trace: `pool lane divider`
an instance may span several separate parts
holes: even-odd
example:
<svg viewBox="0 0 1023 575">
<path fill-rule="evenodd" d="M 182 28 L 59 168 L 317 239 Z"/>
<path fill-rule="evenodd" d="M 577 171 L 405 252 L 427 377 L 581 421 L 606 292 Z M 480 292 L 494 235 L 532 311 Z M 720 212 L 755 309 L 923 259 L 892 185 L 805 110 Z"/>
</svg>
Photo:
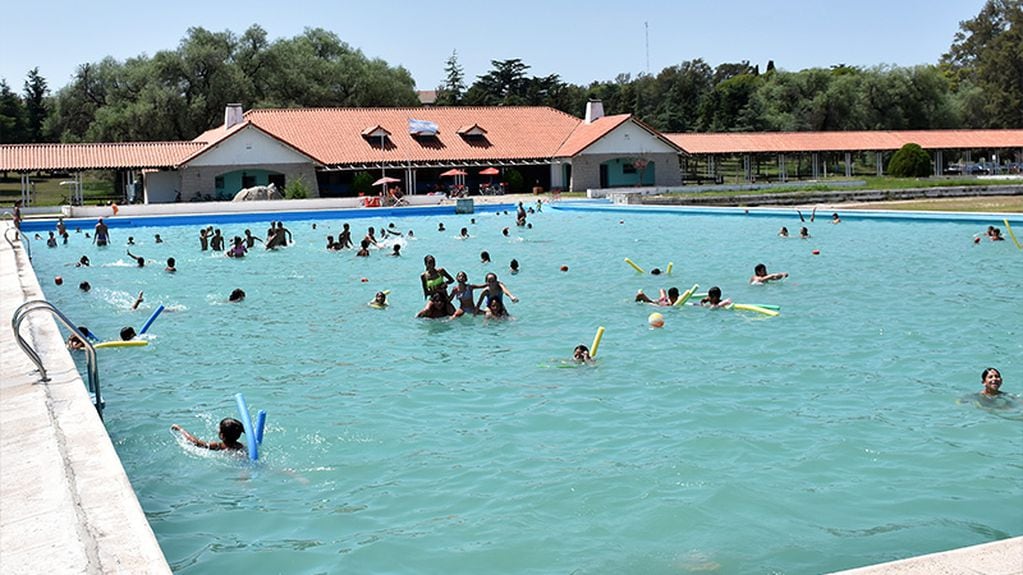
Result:
<svg viewBox="0 0 1023 575">
<path fill-rule="evenodd" d="M 257 415 L 257 425 L 254 427 L 251 419 L 246 401 L 242 393 L 238 392 L 235 396 L 240 418 L 246 435 L 246 444 L 250 461 L 258 461 L 258 449 L 262 442 L 263 432 L 266 419 L 266 411 L 260 410 Z"/>
</svg>

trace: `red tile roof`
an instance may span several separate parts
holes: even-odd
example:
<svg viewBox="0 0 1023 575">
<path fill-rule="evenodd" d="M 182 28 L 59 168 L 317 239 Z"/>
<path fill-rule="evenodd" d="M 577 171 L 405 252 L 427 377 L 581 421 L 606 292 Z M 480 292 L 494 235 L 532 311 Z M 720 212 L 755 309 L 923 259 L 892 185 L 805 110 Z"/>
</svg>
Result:
<svg viewBox="0 0 1023 575">
<path fill-rule="evenodd" d="M 559 157 L 571 157 L 577 154 L 622 124 L 629 120 L 631 114 L 620 114 L 622 115 L 604 116 L 588 124 L 580 121 L 577 126 L 559 148 L 555 155 Z"/>
<path fill-rule="evenodd" d="M 436 107 L 432 108 L 340 108 L 318 109 L 255 109 L 245 113 L 245 119 L 322 164 L 330 166 L 387 162 L 454 164 L 476 161 L 550 159 L 582 120 L 548 107 Z M 413 137 L 408 130 L 408 119 L 426 120 L 435 123 L 439 129 L 437 136 L 427 141 Z M 378 125 L 391 132 L 389 145 L 383 150 L 361 134 L 367 127 Z M 475 125 L 487 130 L 485 136 L 463 137 L 458 132 L 461 127 Z"/>
<path fill-rule="evenodd" d="M 859 131 L 837 132 L 778 132 L 756 133 L 686 133 L 666 134 L 664 135 L 691 154 L 763 153 L 813 152 L 826 151 L 884 151 L 895 150 L 907 143 L 916 143 L 927 149 L 972 149 L 1011 148 L 1023 147 L 1023 130 L 923 130 L 919 131 Z"/>
<path fill-rule="evenodd" d="M 52 170 L 118 169 L 164 168 L 176 166 L 185 158 L 204 148 L 205 144 L 194 142 L 141 142 L 133 143 L 59 144 L 24 144 L 0 145 L 0 170 L 19 171 Z"/>
</svg>

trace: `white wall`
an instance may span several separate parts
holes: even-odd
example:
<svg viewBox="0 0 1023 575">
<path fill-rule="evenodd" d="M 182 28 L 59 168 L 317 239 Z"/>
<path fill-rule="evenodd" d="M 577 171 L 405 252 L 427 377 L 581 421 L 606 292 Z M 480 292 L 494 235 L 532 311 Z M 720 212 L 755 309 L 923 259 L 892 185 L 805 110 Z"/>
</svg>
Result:
<svg viewBox="0 0 1023 575">
<path fill-rule="evenodd" d="M 143 193 L 146 203 L 163 203 L 174 202 L 177 194 L 181 187 L 180 173 L 176 171 L 161 171 L 157 172 L 144 172 L 144 186 Z"/>
<path fill-rule="evenodd" d="M 186 202 L 155 204 L 143 204 L 118 206 L 118 216 L 173 215 L 205 213 L 272 212 L 362 208 L 362 198 L 324 198 L 293 200 L 250 201 L 230 202 Z M 63 206 L 59 209 L 65 217 L 113 217 L 113 212 L 111 206 Z M 408 195 L 404 197 L 411 206 L 426 206 L 454 203 L 441 195 Z M 365 208 L 371 210 L 376 208 Z"/>
<path fill-rule="evenodd" d="M 676 150 L 635 123 L 629 121 L 624 123 L 581 152 L 579 155 L 608 154 L 613 154 L 625 156 L 634 155 L 641 155 L 645 153 L 677 153 Z"/>
<path fill-rule="evenodd" d="M 255 128 L 249 126 L 224 141 L 214 145 L 211 149 L 188 163 L 187 167 L 210 166 L 229 166 L 233 167 L 254 166 L 265 164 L 307 164 L 311 162 L 309 158 Z"/>
</svg>

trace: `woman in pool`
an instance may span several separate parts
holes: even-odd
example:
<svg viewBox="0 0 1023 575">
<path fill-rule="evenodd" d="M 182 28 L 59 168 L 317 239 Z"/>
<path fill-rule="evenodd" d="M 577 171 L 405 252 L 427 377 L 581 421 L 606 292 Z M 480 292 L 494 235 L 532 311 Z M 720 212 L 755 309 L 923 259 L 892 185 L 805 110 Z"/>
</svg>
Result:
<svg viewBox="0 0 1023 575">
<path fill-rule="evenodd" d="M 459 307 L 451 317 L 456 318 L 466 314 L 475 314 L 476 310 L 473 297 L 473 291 L 477 286 L 468 284 L 467 275 L 463 270 L 456 273 L 456 283 L 451 292 L 451 299 L 459 303 Z"/>
<path fill-rule="evenodd" d="M 440 292 L 433 292 L 429 300 L 423 309 L 418 312 L 416 318 L 424 318 L 435 319 L 444 318 L 449 316 L 448 309 L 451 305 Z"/>
<path fill-rule="evenodd" d="M 717 308 L 725 308 L 733 303 L 730 299 L 721 300 L 721 289 L 717 286 L 709 288 L 707 296 L 701 300 L 699 305 L 706 307 Z"/>
<path fill-rule="evenodd" d="M 373 308 L 382 309 L 388 306 L 387 298 L 387 294 L 382 291 L 378 291 L 375 295 L 374 299 L 369 302 L 368 305 Z"/>
<path fill-rule="evenodd" d="M 431 298 L 433 294 L 437 293 L 441 294 L 449 309 L 446 315 L 451 315 L 455 313 L 454 307 L 450 302 L 447 286 L 455 281 L 444 268 L 437 268 L 435 258 L 431 255 L 426 255 L 424 258 L 425 271 L 421 274 L 421 281 L 424 297 Z"/>
<path fill-rule="evenodd" d="M 769 282 L 787 278 L 789 274 L 786 272 L 781 272 L 770 274 L 767 271 L 766 265 L 762 263 L 758 263 L 755 267 L 754 274 L 750 277 L 749 282 L 752 285 L 756 285 L 765 284 Z"/>
<path fill-rule="evenodd" d="M 518 298 L 511 293 L 503 283 L 499 281 L 496 274 L 492 273 L 488 273 L 485 277 L 485 286 L 478 299 L 475 307 L 478 313 L 482 310 L 492 310 L 491 302 L 495 301 L 499 302 L 498 310 L 504 310 L 503 300 L 503 296 L 507 295 L 514 303 L 518 303 Z M 506 309 L 503 315 L 507 315 Z"/>
<path fill-rule="evenodd" d="M 106 246 L 109 242 L 109 231 L 107 225 L 104 223 L 103 218 L 99 218 L 95 227 L 95 232 L 93 238 L 93 243 L 100 247 Z"/>
</svg>

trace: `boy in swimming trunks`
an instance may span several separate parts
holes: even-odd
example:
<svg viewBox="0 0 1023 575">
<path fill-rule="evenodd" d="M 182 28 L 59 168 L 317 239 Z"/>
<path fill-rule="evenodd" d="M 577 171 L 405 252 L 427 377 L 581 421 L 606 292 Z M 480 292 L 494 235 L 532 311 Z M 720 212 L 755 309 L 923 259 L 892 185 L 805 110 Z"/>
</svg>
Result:
<svg viewBox="0 0 1023 575">
<path fill-rule="evenodd" d="M 196 446 L 212 450 L 220 450 L 235 451 L 244 449 L 246 447 L 238 441 L 241 434 L 244 433 L 244 427 L 241 422 L 233 418 L 224 418 L 219 425 L 219 432 L 220 442 L 208 442 L 199 439 L 177 424 L 171 425 L 171 430 L 179 433 L 190 443 Z"/>
<path fill-rule="evenodd" d="M 700 301 L 700 306 L 715 308 L 725 308 L 733 303 L 730 299 L 721 300 L 721 290 L 717 285 L 708 290 L 707 296 Z"/>
<path fill-rule="evenodd" d="M 635 297 L 635 301 L 666 307 L 673 306 L 678 299 L 680 294 L 677 287 L 671 287 L 666 291 L 662 288 L 659 292 L 659 297 L 657 301 L 652 300 L 641 291 L 640 289 Z"/>
<path fill-rule="evenodd" d="M 109 241 L 109 233 L 107 225 L 104 223 L 103 218 L 99 218 L 95 227 L 95 232 L 93 238 L 93 243 L 98 246 L 102 247 L 107 245 Z"/>
<path fill-rule="evenodd" d="M 789 273 L 785 272 L 781 272 L 770 274 L 767 273 L 766 265 L 762 263 L 758 263 L 755 267 L 754 274 L 750 277 L 749 282 L 752 285 L 756 285 L 765 284 L 769 282 L 787 278 Z"/>
</svg>

